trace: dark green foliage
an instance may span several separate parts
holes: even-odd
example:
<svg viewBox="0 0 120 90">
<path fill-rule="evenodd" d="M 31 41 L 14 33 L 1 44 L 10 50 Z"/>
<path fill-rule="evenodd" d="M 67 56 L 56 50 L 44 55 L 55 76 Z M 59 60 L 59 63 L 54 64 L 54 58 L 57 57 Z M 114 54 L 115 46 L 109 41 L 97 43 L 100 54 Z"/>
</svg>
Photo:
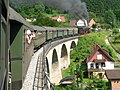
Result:
<svg viewBox="0 0 120 90">
<path fill-rule="evenodd" d="M 107 10 L 108 12 L 108 9 L 114 10 L 113 11 L 117 17 L 117 19 L 119 19 L 120 21 L 120 16 L 119 18 L 120 12 L 120 0 L 83 0 L 86 2 L 88 11 L 90 12 L 94 12 L 97 16 L 104 16 L 104 14 Z"/>
<path fill-rule="evenodd" d="M 29 5 L 25 5 L 20 7 L 21 8 L 18 8 L 19 13 L 25 18 L 39 18 L 44 16 L 45 12 L 48 13 L 52 13 L 52 9 L 48 7 L 44 6 L 44 4 L 40 3 L 41 4 L 32 5 L 34 6 Z"/>
<path fill-rule="evenodd" d="M 119 43 L 120 41 L 120 34 L 119 29 L 113 29 L 112 32 L 112 36 L 114 43 Z"/>
<path fill-rule="evenodd" d="M 60 14 L 59 10 L 58 10 L 55 8 L 46 6 L 42 3 L 38 3 L 40 4 L 30 5 L 25 5 L 18 8 L 17 9 L 18 12 L 25 18 L 36 18 L 36 21 L 31 24 L 34 24 L 40 26 L 44 26 L 59 27 L 66 27 L 67 26 L 68 28 L 69 24 L 67 18 L 68 18 L 67 15 L 63 14 L 61 15 L 65 16 L 66 20 L 66 22 L 65 23 L 59 22 L 52 20 L 52 17 L 55 16 L 59 16 Z"/>
<path fill-rule="evenodd" d="M 62 86 L 57 86 L 56 85 L 55 90 L 82 90 L 82 89 L 74 85 L 62 85 L 64 86 L 60 85 Z"/>
<path fill-rule="evenodd" d="M 74 85 L 63 85 L 57 86 L 56 85 L 55 90 L 110 90 L 110 86 L 108 82 L 102 80 L 98 80 L 94 79 L 92 80 L 88 80 L 90 81 L 86 83 L 88 84 L 83 84 L 84 88 L 80 87 L 77 87 L 77 86 L 73 84 Z"/>
<path fill-rule="evenodd" d="M 109 23 L 112 28 L 115 26 L 115 24 L 114 26 L 116 17 L 115 15 L 113 11 L 114 10 L 109 10 L 105 12 L 105 17 L 104 15 L 105 21 L 108 25 Z"/>
<path fill-rule="evenodd" d="M 51 19 L 47 17 L 45 18 L 38 18 L 36 22 L 33 22 L 33 24 L 40 26 L 47 26 L 56 27 L 60 25 L 58 24 L 62 24 L 56 21 L 51 20 Z"/>
<path fill-rule="evenodd" d="M 105 29 L 108 29 L 113 27 L 109 24 L 105 23 L 100 25 L 102 26 L 101 27 Z"/>
<path fill-rule="evenodd" d="M 96 42 L 97 43 L 102 46 L 107 50 L 108 50 L 110 55 L 113 57 L 115 57 L 115 55 L 113 53 L 112 49 L 109 48 L 105 43 L 105 37 L 107 33 L 103 32 L 97 32 L 99 33 L 94 33 L 83 36 L 79 38 L 78 44 L 76 48 L 71 52 L 71 58 L 73 59 L 77 57 L 79 57 L 82 62 L 91 52 L 93 48 L 93 46 Z"/>
<path fill-rule="evenodd" d="M 117 29 L 113 29 L 112 32 L 113 35 L 117 35 L 119 32 L 119 30 Z"/>
<path fill-rule="evenodd" d="M 89 80 L 89 82 L 87 82 L 87 87 L 83 90 L 110 90 L 110 87 L 108 82 L 102 80 L 98 80 L 94 79 L 93 80 Z"/>
</svg>

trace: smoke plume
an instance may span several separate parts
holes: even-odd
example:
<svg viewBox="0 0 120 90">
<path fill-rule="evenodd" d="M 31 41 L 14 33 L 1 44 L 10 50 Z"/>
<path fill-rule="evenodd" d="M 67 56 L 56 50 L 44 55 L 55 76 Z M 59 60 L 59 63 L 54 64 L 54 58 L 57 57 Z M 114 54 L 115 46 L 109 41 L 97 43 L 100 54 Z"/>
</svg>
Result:
<svg viewBox="0 0 120 90">
<path fill-rule="evenodd" d="M 70 15 L 71 18 L 75 18 L 80 19 L 85 18 L 83 19 L 88 19 L 88 14 L 86 6 L 86 4 L 80 0 L 43 0 L 46 5 L 54 6 L 55 7 L 61 10 L 62 11 L 68 11 Z"/>
<path fill-rule="evenodd" d="M 86 4 L 80 0 L 10 0 L 10 2 L 12 2 L 14 6 L 18 7 L 19 6 L 22 4 L 23 5 L 31 5 L 32 4 L 33 5 L 38 3 L 42 3 L 40 2 L 47 4 L 45 5 L 50 6 L 60 9 L 63 13 L 64 11 L 69 12 L 70 16 L 70 18 L 75 18 L 80 19 L 85 18 L 83 19 L 88 19 L 88 15 L 87 11 Z"/>
</svg>

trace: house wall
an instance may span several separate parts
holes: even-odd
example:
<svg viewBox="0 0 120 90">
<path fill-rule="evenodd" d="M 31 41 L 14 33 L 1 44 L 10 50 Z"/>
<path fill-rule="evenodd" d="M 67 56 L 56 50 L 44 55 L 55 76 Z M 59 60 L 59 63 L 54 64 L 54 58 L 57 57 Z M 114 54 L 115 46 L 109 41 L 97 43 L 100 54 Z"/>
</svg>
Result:
<svg viewBox="0 0 120 90">
<path fill-rule="evenodd" d="M 104 67 L 102 68 L 106 70 L 110 69 L 114 69 L 114 62 L 105 62 L 106 67 Z"/>
<path fill-rule="evenodd" d="M 102 79 L 102 80 L 106 80 L 107 82 L 107 78 L 104 71 L 102 71 L 100 72 L 93 72 L 93 76 L 99 79 L 101 79 L 101 76 L 100 78 L 99 74 L 102 73 Z"/>
<path fill-rule="evenodd" d="M 100 54 L 102 54 L 102 59 L 105 59 L 106 61 L 110 61 L 109 58 L 106 57 L 103 53 L 99 51 L 100 52 L 97 51 L 93 56 L 90 61 L 91 62 L 95 60 L 93 59 L 97 59 L 97 55 Z"/>
<path fill-rule="evenodd" d="M 114 62 L 105 62 L 105 67 L 101 67 L 101 63 L 99 63 L 99 69 L 102 68 L 106 70 L 110 69 L 114 69 Z M 91 69 L 91 63 L 93 63 L 94 68 L 92 69 L 96 69 L 96 65 L 95 64 L 97 63 L 92 62 L 88 62 L 87 64 L 87 68 L 90 69 Z"/>
<path fill-rule="evenodd" d="M 120 90 L 120 80 L 113 80 L 111 81 L 112 89 L 113 90 Z"/>
<path fill-rule="evenodd" d="M 106 58 L 106 54 L 105 56 L 101 51 L 97 51 L 93 56 L 89 62 L 87 64 L 88 69 L 92 68 L 91 67 L 91 63 L 95 64 L 93 65 L 95 70 L 96 68 L 96 66 L 94 60 L 97 60 L 97 56 L 98 54 L 102 54 L 102 59 L 105 59 L 105 67 L 101 67 L 101 63 L 97 63 L 99 64 L 99 68 L 102 68 L 106 70 L 110 69 L 114 69 L 114 62 L 111 62 L 107 56 Z"/>
</svg>

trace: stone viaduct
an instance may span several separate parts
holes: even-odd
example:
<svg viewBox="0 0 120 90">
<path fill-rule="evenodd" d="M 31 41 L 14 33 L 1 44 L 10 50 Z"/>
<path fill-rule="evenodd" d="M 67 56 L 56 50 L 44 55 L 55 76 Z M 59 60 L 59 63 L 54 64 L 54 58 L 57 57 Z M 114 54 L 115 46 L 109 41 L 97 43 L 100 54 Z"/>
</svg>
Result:
<svg viewBox="0 0 120 90">
<path fill-rule="evenodd" d="M 63 70 L 67 68 L 68 68 L 68 67 L 70 64 L 70 51 L 75 47 L 76 47 L 78 40 L 78 38 L 74 38 L 76 39 L 69 40 L 65 42 L 62 42 L 58 44 L 53 47 L 47 52 L 45 56 L 46 56 L 47 71 L 50 81 L 55 84 L 59 84 L 59 82 L 62 78 L 62 74 L 61 70 Z"/>
<path fill-rule="evenodd" d="M 62 78 L 62 70 L 63 70 L 69 67 L 70 63 L 70 51 L 77 45 L 79 36 L 73 36 L 75 37 L 63 38 L 55 41 L 51 41 L 49 42 L 38 50 L 33 56 L 27 72 L 26 78 L 24 82 L 21 90 L 26 90 L 27 87 L 27 90 L 44 90 L 43 88 L 47 88 L 45 90 L 53 90 L 51 89 L 51 85 L 50 83 L 57 85 L 58 85 L 60 81 Z M 46 79 L 47 78 L 49 79 Z"/>
</svg>

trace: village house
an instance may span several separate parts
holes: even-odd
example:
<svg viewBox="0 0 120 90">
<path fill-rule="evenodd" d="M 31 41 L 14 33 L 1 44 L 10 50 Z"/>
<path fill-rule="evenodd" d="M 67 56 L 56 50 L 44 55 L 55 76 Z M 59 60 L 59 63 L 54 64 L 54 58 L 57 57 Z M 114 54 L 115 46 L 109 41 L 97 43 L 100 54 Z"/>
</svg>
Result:
<svg viewBox="0 0 120 90">
<path fill-rule="evenodd" d="M 89 55 L 85 60 L 87 65 L 88 76 L 91 78 L 94 77 L 101 79 L 106 79 L 105 72 L 105 70 L 114 69 L 114 62 L 110 55 L 109 56 L 109 52 L 102 47 L 97 44 L 96 43 L 93 47 L 93 49 L 91 53 Z"/>
<path fill-rule="evenodd" d="M 51 18 L 53 19 L 51 20 L 54 20 L 58 22 L 65 22 L 65 17 L 63 16 L 56 16 Z"/>
<path fill-rule="evenodd" d="M 109 81 L 111 88 L 111 90 L 120 90 L 120 69 L 115 69 L 113 70 L 106 70 L 106 72 L 105 73 Z"/>
<path fill-rule="evenodd" d="M 97 23 L 93 20 L 95 19 L 91 19 L 89 23 L 89 28 L 92 28 L 94 24 L 95 24 Z"/>
</svg>

